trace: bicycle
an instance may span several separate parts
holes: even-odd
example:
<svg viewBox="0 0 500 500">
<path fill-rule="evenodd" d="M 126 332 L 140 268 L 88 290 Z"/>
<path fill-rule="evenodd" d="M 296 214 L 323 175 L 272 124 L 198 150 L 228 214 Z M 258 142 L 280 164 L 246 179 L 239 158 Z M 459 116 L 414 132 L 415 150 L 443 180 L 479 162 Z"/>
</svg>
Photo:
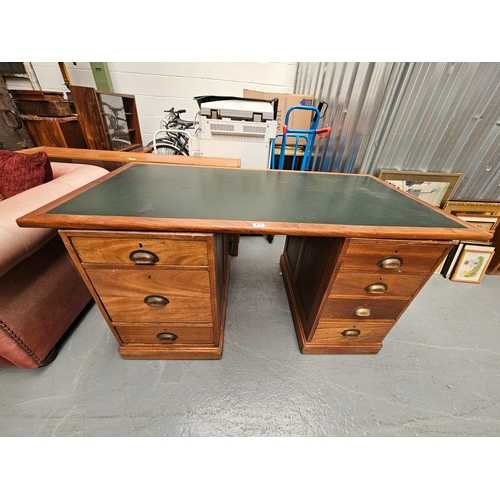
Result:
<svg viewBox="0 0 500 500">
<path fill-rule="evenodd" d="M 184 120 L 180 118 L 181 114 L 187 112 L 184 109 L 176 111 L 172 108 L 164 111 L 168 114 L 160 122 L 160 129 L 155 132 L 153 139 L 146 147 L 152 148 L 152 152 L 156 154 L 179 155 L 189 156 L 189 143 L 191 136 L 186 130 L 193 127 L 198 122 Z M 161 137 L 156 137 L 161 134 L 165 135 Z"/>
</svg>

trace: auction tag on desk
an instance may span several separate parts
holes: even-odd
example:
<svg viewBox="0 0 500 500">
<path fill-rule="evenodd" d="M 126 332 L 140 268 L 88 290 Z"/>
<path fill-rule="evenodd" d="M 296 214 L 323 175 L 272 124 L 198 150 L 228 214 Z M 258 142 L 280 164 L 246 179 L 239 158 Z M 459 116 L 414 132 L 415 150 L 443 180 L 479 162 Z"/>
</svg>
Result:
<svg viewBox="0 0 500 500">
<path fill-rule="evenodd" d="M 260 228 L 264 228 L 265 226 L 265 224 L 263 223 L 253 223 L 253 227 Z"/>
</svg>

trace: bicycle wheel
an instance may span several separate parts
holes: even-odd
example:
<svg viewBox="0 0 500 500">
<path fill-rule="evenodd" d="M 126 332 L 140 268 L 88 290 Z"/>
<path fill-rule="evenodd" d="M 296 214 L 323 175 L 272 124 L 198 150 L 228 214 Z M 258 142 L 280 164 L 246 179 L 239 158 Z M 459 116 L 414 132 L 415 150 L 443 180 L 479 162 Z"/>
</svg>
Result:
<svg viewBox="0 0 500 500">
<path fill-rule="evenodd" d="M 157 143 L 156 146 L 156 154 L 173 155 L 181 155 L 185 154 L 180 150 L 180 148 L 174 144 L 165 142 L 161 142 L 163 143 Z M 154 147 L 152 152 L 154 153 Z"/>
</svg>

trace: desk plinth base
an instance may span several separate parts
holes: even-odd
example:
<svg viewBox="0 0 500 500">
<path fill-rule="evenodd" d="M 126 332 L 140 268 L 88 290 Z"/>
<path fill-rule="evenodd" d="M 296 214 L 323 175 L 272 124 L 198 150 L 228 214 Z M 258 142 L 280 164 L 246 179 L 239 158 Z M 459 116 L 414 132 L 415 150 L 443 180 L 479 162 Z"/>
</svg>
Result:
<svg viewBox="0 0 500 500">
<path fill-rule="evenodd" d="M 169 348 L 168 350 L 151 346 L 122 346 L 117 349 L 120 355 L 123 359 L 134 360 L 196 360 L 217 360 L 222 358 L 222 345 L 215 347 L 204 347 L 198 346 L 179 348 Z"/>
<path fill-rule="evenodd" d="M 312 345 L 305 340 L 304 331 L 296 326 L 296 333 L 301 354 L 377 354 L 382 348 L 382 343 L 364 344 L 353 346 L 338 345 L 330 344 L 326 345 L 316 344 Z"/>
<path fill-rule="evenodd" d="M 337 343 L 333 341 L 327 344 L 311 343 L 307 341 L 299 309 L 297 302 L 295 288 L 292 284 L 292 275 L 288 260 L 286 256 L 282 255 L 280 259 L 280 264 L 293 320 L 300 351 L 303 354 L 377 354 L 382 348 L 382 342 L 360 342 L 356 345 L 351 344 L 349 345 Z"/>
</svg>

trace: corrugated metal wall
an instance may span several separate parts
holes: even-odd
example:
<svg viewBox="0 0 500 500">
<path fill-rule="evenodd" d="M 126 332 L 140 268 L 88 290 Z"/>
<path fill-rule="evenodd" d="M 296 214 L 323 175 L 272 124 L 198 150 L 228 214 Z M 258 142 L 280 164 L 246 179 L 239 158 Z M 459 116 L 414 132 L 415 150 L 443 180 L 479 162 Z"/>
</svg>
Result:
<svg viewBox="0 0 500 500">
<path fill-rule="evenodd" d="M 295 93 L 314 94 L 316 104 L 324 100 L 329 106 L 320 126 L 332 126 L 332 133 L 328 139 L 316 141 L 311 170 L 338 172 L 359 172 L 361 162 L 364 156 L 383 96 L 393 67 L 393 63 L 328 63 L 299 63 L 295 87 Z"/>
<path fill-rule="evenodd" d="M 318 141 L 312 166 L 313 170 L 378 174 L 381 169 L 457 172 L 464 175 L 454 194 L 455 198 L 500 200 L 500 63 L 333 63 L 299 63 L 295 92 L 315 94 L 316 101 L 328 101 L 329 109 L 322 124 L 332 126 L 332 136 L 326 141 Z"/>
</svg>

